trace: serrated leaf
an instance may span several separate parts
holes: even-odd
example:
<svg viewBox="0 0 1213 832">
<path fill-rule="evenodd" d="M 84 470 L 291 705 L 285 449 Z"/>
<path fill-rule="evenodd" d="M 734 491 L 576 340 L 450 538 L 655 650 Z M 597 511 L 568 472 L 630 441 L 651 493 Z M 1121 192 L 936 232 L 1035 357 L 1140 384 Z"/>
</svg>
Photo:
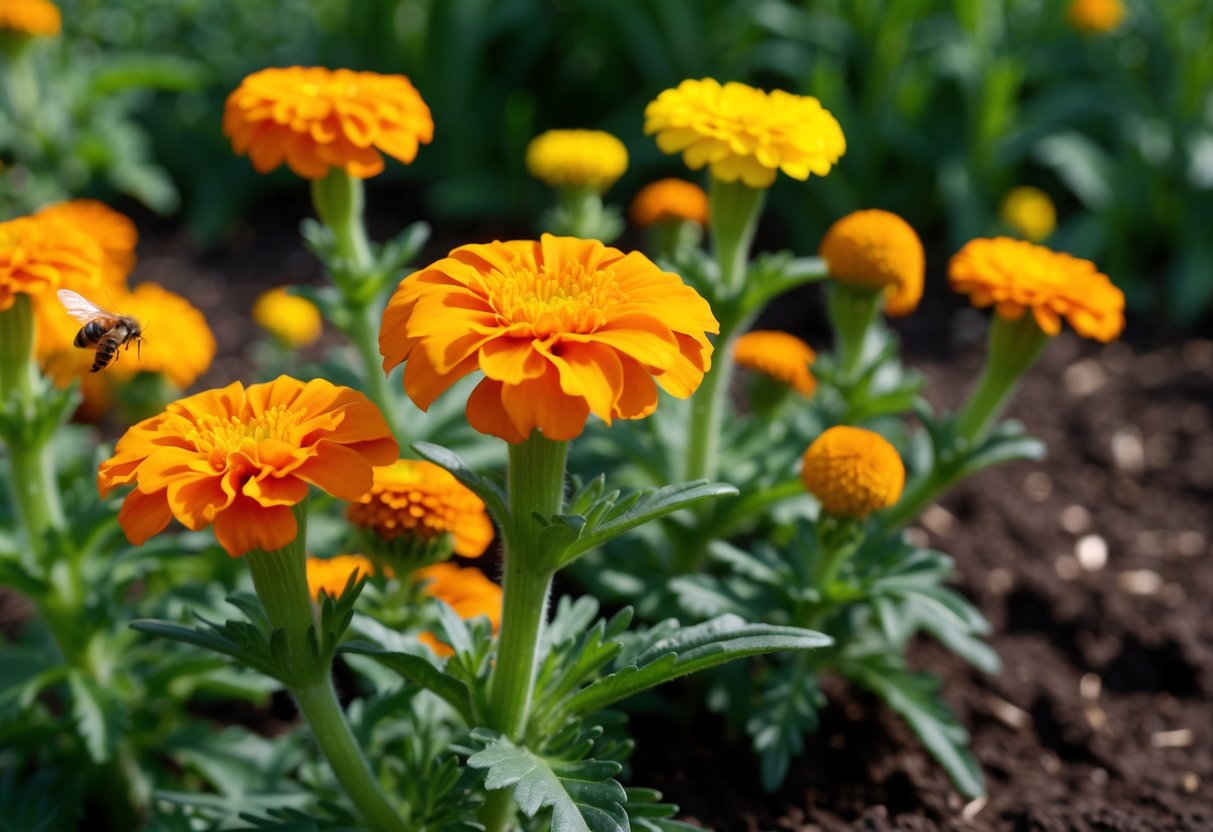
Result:
<svg viewBox="0 0 1213 832">
<path fill-rule="evenodd" d="M 458 454 L 442 446 L 427 442 L 416 442 L 411 447 L 423 458 L 444 468 L 482 499 L 500 525 L 503 534 L 508 534 L 510 514 L 505 493 L 500 487 L 475 473 L 462 459 Z"/>
<path fill-rule="evenodd" d="M 95 763 L 100 764 L 110 759 L 122 721 L 121 705 L 93 680 L 78 672 L 68 672 L 67 679 L 72 696 L 72 712 L 78 732 L 83 739 L 90 758 Z"/>
<path fill-rule="evenodd" d="M 746 725 L 755 751 L 760 757 L 762 785 L 769 793 L 777 790 L 785 778 L 790 761 L 804 750 L 804 735 L 814 732 L 819 724 L 818 711 L 825 703 L 816 674 L 798 657 L 790 663 L 773 668 L 758 697 L 758 704 Z"/>
<path fill-rule="evenodd" d="M 340 652 L 367 656 L 394 671 L 410 682 L 420 685 L 441 698 L 455 710 L 470 728 L 478 723 L 469 690 L 463 682 L 447 674 L 422 657 L 404 653 L 388 651 L 366 642 L 349 642 L 339 648 Z"/>
</svg>

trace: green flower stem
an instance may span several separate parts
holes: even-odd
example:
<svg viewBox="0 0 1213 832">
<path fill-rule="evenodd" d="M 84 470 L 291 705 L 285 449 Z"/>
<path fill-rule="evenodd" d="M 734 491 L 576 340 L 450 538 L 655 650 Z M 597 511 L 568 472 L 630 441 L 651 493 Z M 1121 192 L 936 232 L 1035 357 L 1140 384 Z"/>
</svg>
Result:
<svg viewBox="0 0 1213 832">
<path fill-rule="evenodd" d="M 365 202 L 363 182 L 338 168 L 331 168 L 329 174 L 322 179 L 312 180 L 312 199 L 319 218 L 332 232 L 336 239 L 338 252 L 346 261 L 359 278 L 365 278 L 373 267 L 374 261 L 364 223 L 364 208 Z"/>
<path fill-rule="evenodd" d="M 712 177 L 709 188 L 710 222 L 713 255 L 720 269 L 720 279 L 726 295 L 734 296 L 742 292 L 750 250 L 766 193 L 765 189 L 750 188 L 739 181 L 728 184 Z"/>
<path fill-rule="evenodd" d="M 692 250 L 699 245 L 702 239 L 702 228 L 697 222 L 679 219 L 667 219 L 658 222 L 649 229 L 647 234 L 649 250 L 654 258 L 672 260 L 684 252 Z"/>
<path fill-rule="evenodd" d="M 379 407 L 401 447 L 406 447 L 407 437 L 391 391 L 389 378 L 383 370 L 378 344 L 378 331 L 381 325 L 382 312 L 373 300 L 360 304 L 350 301 L 350 321 L 346 331 L 359 355 L 367 384 L 366 394 Z"/>
<path fill-rule="evenodd" d="M 1037 362 L 1050 339 L 1030 315 L 1026 314 L 1016 321 L 1009 321 L 997 315 L 990 329 L 986 363 L 976 386 L 957 417 L 956 427 L 957 435 L 971 443 L 979 441 L 1008 404 L 1024 374 Z"/>
<path fill-rule="evenodd" d="M 351 731 L 333 689 L 328 657 L 317 656 L 308 637 L 309 629 L 317 625 L 317 608 L 312 602 L 306 579 L 306 554 L 307 501 L 293 507 L 298 528 L 295 540 L 279 550 L 250 552 L 246 557 L 256 591 L 272 626 L 285 629 L 290 671 L 288 685 L 312 731 L 317 743 L 338 780 L 357 809 L 374 829 L 380 832 L 403 832 L 407 828 L 384 794 Z"/>
<path fill-rule="evenodd" d="M 711 366 L 705 374 L 703 380 L 691 399 L 691 418 L 684 480 L 714 479 L 716 475 L 718 453 L 722 423 L 732 375 L 733 351 L 736 329 L 726 321 L 720 321 L 721 330 L 715 341 L 715 349 L 711 359 Z"/>
<path fill-rule="evenodd" d="M 597 239 L 608 243 L 618 236 L 620 229 L 618 220 L 604 205 L 601 194 L 593 187 L 560 187 L 558 192 L 561 209 L 557 214 L 559 222 L 549 230 L 553 233 L 586 239 Z"/>
<path fill-rule="evenodd" d="M 827 291 L 827 313 L 834 331 L 839 375 L 844 384 L 852 383 L 861 367 L 868 331 L 875 322 L 882 308 L 883 290 L 858 287 L 832 280 Z"/>
</svg>

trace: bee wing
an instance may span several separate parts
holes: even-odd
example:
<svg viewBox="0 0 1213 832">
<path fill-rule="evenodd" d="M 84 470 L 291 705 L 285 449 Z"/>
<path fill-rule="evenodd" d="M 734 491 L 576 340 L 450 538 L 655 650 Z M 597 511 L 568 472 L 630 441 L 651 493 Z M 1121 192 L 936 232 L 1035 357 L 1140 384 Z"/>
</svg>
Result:
<svg viewBox="0 0 1213 832">
<path fill-rule="evenodd" d="M 117 316 L 100 308 L 76 292 L 65 289 L 59 289 L 57 294 L 60 301 L 68 313 L 82 323 L 87 323 L 97 318 L 113 318 Z"/>
</svg>

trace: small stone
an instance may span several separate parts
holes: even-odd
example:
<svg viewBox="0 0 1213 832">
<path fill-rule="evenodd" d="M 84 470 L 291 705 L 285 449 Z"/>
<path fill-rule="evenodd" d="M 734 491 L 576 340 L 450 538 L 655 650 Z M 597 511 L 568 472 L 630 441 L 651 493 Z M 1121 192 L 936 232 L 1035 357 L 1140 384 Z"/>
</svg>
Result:
<svg viewBox="0 0 1213 832">
<path fill-rule="evenodd" d="M 949 537 L 955 530 L 957 523 L 956 517 L 946 509 L 934 503 L 924 511 L 920 519 L 921 524 L 929 531 L 942 538 Z"/>
<path fill-rule="evenodd" d="M 1118 584 L 1123 591 L 1136 595 L 1152 595 L 1158 592 L 1163 583 L 1161 576 L 1152 570 L 1129 570 L 1121 573 L 1118 578 Z"/>
<path fill-rule="evenodd" d="M 1092 521 L 1091 513 L 1081 505 L 1070 505 L 1063 509 L 1059 517 L 1061 525 L 1065 531 L 1076 535 L 1081 534 L 1090 529 Z"/>
<path fill-rule="evenodd" d="M 1199 789 L 1200 783 L 1200 777 L 1194 772 L 1186 772 L 1182 781 L 1182 785 L 1185 791 L 1190 794 L 1194 793 Z"/>
<path fill-rule="evenodd" d="M 1176 554 L 1186 557 L 1193 557 L 1202 555 L 1206 550 L 1206 541 L 1204 536 L 1201 532 L 1193 530 L 1182 531 L 1174 537 L 1172 547 Z"/>
<path fill-rule="evenodd" d="M 1048 774 L 1057 774 L 1061 769 L 1061 764 L 1059 758 L 1052 753 L 1047 751 L 1041 754 L 1040 761 L 1042 767 Z"/>
<path fill-rule="evenodd" d="M 925 548 L 929 546 L 930 540 L 927 531 L 918 527 L 911 527 L 905 530 L 904 535 L 906 542 L 917 548 Z"/>
<path fill-rule="evenodd" d="M 1051 478 L 1042 471 L 1033 471 L 1026 476 L 1024 482 L 1024 493 L 1035 502 L 1046 502 L 1053 492 L 1053 484 Z"/>
<path fill-rule="evenodd" d="M 1010 592 L 1014 588 L 1015 582 L 1014 576 L 1012 572 L 1004 568 L 999 567 L 991 570 L 988 574 L 986 580 L 988 590 L 997 595 L 1004 595 Z"/>
<path fill-rule="evenodd" d="M 991 712 L 995 717 L 1009 727 L 1018 730 L 1030 725 L 1032 721 L 1031 715 L 1026 711 L 1003 699 L 990 695 L 988 701 Z"/>
<path fill-rule="evenodd" d="M 971 823 L 986 806 L 988 802 L 988 797 L 982 796 L 971 801 L 962 808 L 961 815 L 962 819 L 966 822 Z"/>
<path fill-rule="evenodd" d="M 1114 463 L 1118 469 L 1130 474 L 1139 474 L 1146 468 L 1145 452 L 1140 431 L 1135 427 L 1126 427 L 1114 432 L 1111 441 L 1111 450 Z"/>
<path fill-rule="evenodd" d="M 1193 732 L 1188 728 L 1157 732 L 1151 736 L 1151 744 L 1156 748 L 1185 748 L 1192 745 L 1194 739 Z"/>
<path fill-rule="evenodd" d="M 1088 723 L 1093 730 L 1098 731 L 1106 724 L 1107 720 L 1106 712 L 1099 706 L 1093 703 L 1087 705 L 1084 709 L 1084 714 Z"/>
<path fill-rule="evenodd" d="M 1080 696 L 1085 700 L 1089 701 L 1093 701 L 1098 699 L 1101 693 L 1102 687 L 1102 681 L 1101 677 L 1093 673 L 1086 673 L 1080 678 L 1079 687 Z"/>
<path fill-rule="evenodd" d="M 1076 579 L 1081 576 L 1083 570 L 1079 562 L 1075 557 L 1068 555 L 1062 555 L 1055 562 L 1055 570 L 1059 578 L 1067 581 Z"/>
<path fill-rule="evenodd" d="M 1097 785 L 1101 786 L 1107 783 L 1109 778 L 1108 772 L 1105 769 L 1097 767 L 1092 770 L 1090 774 L 1091 781 Z"/>
<path fill-rule="evenodd" d="M 1084 397 L 1097 391 L 1105 385 L 1107 377 L 1103 367 L 1098 360 L 1091 358 L 1085 358 L 1071 365 L 1063 374 L 1063 383 L 1066 389 L 1073 397 Z"/>
<path fill-rule="evenodd" d="M 1080 565 L 1088 571 L 1098 571 L 1104 568 L 1108 559 L 1108 544 L 1103 538 L 1097 535 L 1085 535 L 1077 541 L 1075 548 L 1075 555 Z"/>
</svg>

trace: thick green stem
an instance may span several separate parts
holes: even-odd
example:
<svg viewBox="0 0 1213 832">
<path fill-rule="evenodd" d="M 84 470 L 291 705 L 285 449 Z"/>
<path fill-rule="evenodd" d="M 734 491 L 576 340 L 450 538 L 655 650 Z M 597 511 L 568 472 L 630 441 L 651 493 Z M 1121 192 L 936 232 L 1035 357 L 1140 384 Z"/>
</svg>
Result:
<svg viewBox="0 0 1213 832">
<path fill-rule="evenodd" d="M 684 476 L 685 480 L 712 479 L 716 476 L 717 462 L 722 422 L 726 406 L 732 372 L 732 355 L 735 329 L 722 320 L 721 331 L 716 339 L 711 365 L 691 400 L 691 419 Z"/>
<path fill-rule="evenodd" d="M 298 528 L 295 539 L 279 550 L 250 552 L 245 558 L 251 573 L 255 590 L 265 610 L 271 625 L 283 628 L 286 632 L 293 673 L 301 679 L 325 678 L 329 670 L 313 654 L 307 638 L 308 629 L 317 624 L 316 613 L 308 588 L 306 576 L 306 556 L 307 504 L 306 500 L 293 507 Z"/>
<path fill-rule="evenodd" d="M 378 333 L 382 313 L 375 300 L 360 304 L 350 303 L 350 324 L 346 332 L 359 355 L 367 383 L 366 393 L 383 414 L 402 448 L 407 444 L 407 436 L 392 394 L 389 380 L 382 368 L 382 362 L 378 346 Z"/>
<path fill-rule="evenodd" d="M 358 276 L 362 278 L 372 268 L 374 263 L 363 217 L 365 200 L 362 180 L 355 178 L 338 168 L 332 168 L 325 178 L 312 180 L 312 196 L 314 206 L 320 219 L 334 234 L 338 252 Z"/>
<path fill-rule="evenodd" d="M 827 290 L 827 310 L 829 319 L 834 330 L 839 376 L 844 385 L 852 384 L 861 368 L 869 329 L 877 319 L 882 307 L 883 290 L 875 290 L 832 281 Z"/>
<path fill-rule="evenodd" d="M 734 296 L 741 291 L 747 269 L 749 254 L 766 191 L 748 187 L 741 182 L 725 183 L 712 177 L 710 185 L 710 217 L 712 252 L 720 270 L 720 279 L 725 295 Z"/>
<path fill-rule="evenodd" d="M 957 417 L 956 427 L 957 435 L 971 443 L 979 441 L 1008 404 L 1022 377 L 1037 361 L 1050 339 L 1030 315 L 1025 314 L 1018 320 L 1011 322 L 997 315 L 991 327 L 986 362 L 979 381 Z"/>
</svg>

